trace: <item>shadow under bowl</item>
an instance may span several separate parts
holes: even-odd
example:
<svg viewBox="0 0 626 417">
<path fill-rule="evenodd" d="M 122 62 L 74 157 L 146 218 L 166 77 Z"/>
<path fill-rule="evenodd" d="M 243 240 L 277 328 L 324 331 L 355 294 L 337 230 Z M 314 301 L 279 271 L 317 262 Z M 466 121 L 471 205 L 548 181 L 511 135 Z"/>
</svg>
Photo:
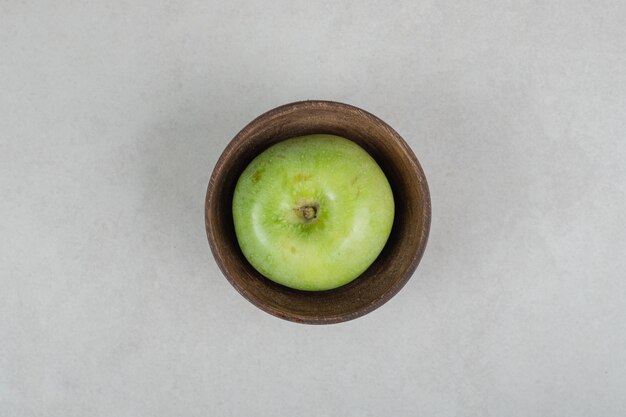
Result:
<svg viewBox="0 0 626 417">
<path fill-rule="evenodd" d="M 280 106 L 261 115 L 241 130 L 228 145 L 217 162 L 209 182 L 205 204 L 205 224 L 211 250 L 222 272 L 239 293 L 259 308 L 275 316 L 298 323 L 317 324 L 329 324 L 351 320 L 373 311 L 394 296 L 412 276 L 424 252 L 430 228 L 431 206 L 427 181 L 418 160 L 404 140 L 387 124 L 375 116 L 354 106 L 330 101 L 303 101 Z M 238 245 L 232 215 L 232 203 L 235 186 L 241 173 L 254 158 L 269 147 L 281 141 L 298 136 L 321 133 L 337 135 L 352 140 L 366 150 L 378 163 L 390 183 L 395 202 L 395 219 L 390 236 L 382 252 L 370 267 L 358 278 L 342 287 L 325 291 L 300 291 L 280 285 L 264 277 L 249 264 Z"/>
</svg>

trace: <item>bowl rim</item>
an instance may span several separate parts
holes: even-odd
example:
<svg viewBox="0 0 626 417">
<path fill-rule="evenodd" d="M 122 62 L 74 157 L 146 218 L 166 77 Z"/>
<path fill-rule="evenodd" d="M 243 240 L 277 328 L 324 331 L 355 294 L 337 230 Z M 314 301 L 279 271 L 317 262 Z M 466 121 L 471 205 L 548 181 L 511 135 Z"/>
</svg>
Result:
<svg viewBox="0 0 626 417">
<path fill-rule="evenodd" d="M 406 284 L 413 275 L 422 258 L 426 248 L 431 226 L 431 201 L 429 189 L 426 177 L 422 167 L 413 151 L 402 137 L 390 126 L 384 121 L 375 115 L 358 107 L 341 102 L 325 100 L 303 100 L 280 105 L 261 114 L 245 125 L 233 138 L 223 150 L 214 167 L 208 184 L 205 200 L 205 226 L 208 242 L 214 258 L 221 272 L 238 293 L 258 308 L 276 317 L 297 323 L 310 324 L 332 324 L 352 320 L 367 314 L 377 309 L 394 297 Z M 324 316 L 313 317 L 300 315 L 271 308 L 240 285 L 227 268 L 225 260 L 216 243 L 209 213 L 215 190 L 216 178 L 221 172 L 223 167 L 230 159 L 240 143 L 246 139 L 247 132 L 257 125 L 275 117 L 280 114 L 305 109 L 311 107 L 325 107 L 330 110 L 349 111 L 354 112 L 383 126 L 389 132 L 391 137 L 402 147 L 406 156 L 411 160 L 411 164 L 419 180 L 419 186 L 423 204 L 421 216 L 423 220 L 419 235 L 419 242 L 411 261 L 403 276 L 399 279 L 380 297 L 354 311 Z"/>
</svg>

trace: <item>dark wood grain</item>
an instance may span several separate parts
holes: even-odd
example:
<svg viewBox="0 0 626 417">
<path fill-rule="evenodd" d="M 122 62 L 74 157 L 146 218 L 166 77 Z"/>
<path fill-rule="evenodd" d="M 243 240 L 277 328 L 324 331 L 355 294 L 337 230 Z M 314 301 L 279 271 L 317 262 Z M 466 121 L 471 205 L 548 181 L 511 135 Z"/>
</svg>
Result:
<svg viewBox="0 0 626 417">
<path fill-rule="evenodd" d="M 396 294 L 412 276 L 424 252 L 430 228 L 431 206 L 427 181 L 418 160 L 404 140 L 387 124 L 375 116 L 361 109 L 341 103 L 325 101 L 304 101 L 284 105 L 261 115 L 241 130 L 228 145 L 216 164 L 209 183 L 205 204 L 205 219 L 207 235 L 212 252 L 222 272 L 234 287 L 247 299 L 261 309 L 278 317 L 295 322 L 313 324 L 330 324 L 354 319 L 378 308 Z M 394 196 L 396 208 L 394 223 L 390 237 L 383 251 L 367 271 L 349 284 L 329 291 L 309 292 L 291 289 L 275 283 L 263 277 L 247 262 L 237 243 L 232 216 L 232 201 L 234 188 L 239 176 L 252 159 L 268 147 L 285 139 L 315 133 L 327 133 L 345 137 L 359 144 L 377 161 L 389 180 Z"/>
</svg>

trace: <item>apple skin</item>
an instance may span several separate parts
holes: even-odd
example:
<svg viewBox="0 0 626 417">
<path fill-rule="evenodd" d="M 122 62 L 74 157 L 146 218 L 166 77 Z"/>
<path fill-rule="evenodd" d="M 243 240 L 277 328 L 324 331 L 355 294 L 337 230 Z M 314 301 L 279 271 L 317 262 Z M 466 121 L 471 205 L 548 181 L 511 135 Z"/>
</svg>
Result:
<svg viewBox="0 0 626 417">
<path fill-rule="evenodd" d="M 333 289 L 351 282 L 366 270 L 380 254 L 390 234 L 394 217 L 394 199 L 388 180 L 378 165 L 368 153 L 354 142 L 338 136 L 323 134 L 318 134 L 288 139 L 271 147 L 256 157 L 246 168 L 238 180 L 233 197 L 233 218 L 237 239 L 244 256 L 257 271 L 274 282 L 299 290 L 316 291 Z"/>
</svg>

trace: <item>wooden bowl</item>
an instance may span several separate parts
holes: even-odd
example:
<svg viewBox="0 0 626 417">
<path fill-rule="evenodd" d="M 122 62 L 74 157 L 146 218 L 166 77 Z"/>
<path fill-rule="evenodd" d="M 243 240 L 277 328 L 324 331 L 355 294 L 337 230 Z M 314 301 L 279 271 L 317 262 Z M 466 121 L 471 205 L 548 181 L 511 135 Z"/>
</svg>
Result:
<svg viewBox="0 0 626 417">
<path fill-rule="evenodd" d="M 378 308 L 396 294 L 412 276 L 424 252 L 429 232 L 431 213 L 430 197 L 426 179 L 420 164 L 406 142 L 387 124 L 372 114 L 347 104 L 325 101 L 303 101 L 280 106 L 261 115 L 241 130 L 228 145 L 217 162 L 209 182 L 205 204 L 206 229 L 211 250 L 222 272 L 239 293 L 259 308 L 275 316 L 295 322 L 313 324 L 330 324 L 354 319 Z M 332 290 L 316 292 L 299 291 L 277 284 L 262 276 L 247 262 L 237 242 L 232 215 L 232 202 L 235 185 L 241 173 L 256 156 L 275 143 L 293 137 L 316 133 L 326 133 L 345 137 L 359 144 L 377 161 L 389 180 L 395 199 L 395 219 L 387 244 L 373 264 L 359 277 L 347 285 Z"/>
</svg>

